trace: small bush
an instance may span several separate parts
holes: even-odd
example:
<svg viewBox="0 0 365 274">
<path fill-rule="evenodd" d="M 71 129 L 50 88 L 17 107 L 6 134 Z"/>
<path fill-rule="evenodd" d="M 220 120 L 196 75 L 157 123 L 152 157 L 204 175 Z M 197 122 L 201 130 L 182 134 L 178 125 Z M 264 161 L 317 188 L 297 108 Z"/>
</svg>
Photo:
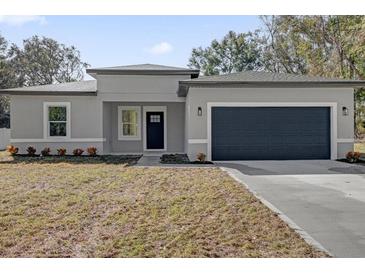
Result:
<svg viewBox="0 0 365 274">
<path fill-rule="evenodd" d="M 16 155 L 18 153 L 19 149 L 16 147 L 12 145 L 8 145 L 10 146 L 7 146 L 7 152 L 8 152 L 12 155 Z"/>
<path fill-rule="evenodd" d="M 50 148 L 47 147 L 45 148 L 41 151 L 41 155 L 44 156 L 50 156 L 50 152 L 51 152 Z"/>
<path fill-rule="evenodd" d="M 96 156 L 97 154 L 97 148 L 95 147 L 88 147 L 87 150 L 88 155 L 91 156 Z"/>
<path fill-rule="evenodd" d="M 346 155 L 346 158 L 348 162 L 353 163 L 358 162 L 358 161 L 360 157 L 360 152 L 349 151 Z"/>
<path fill-rule="evenodd" d="M 34 156 L 36 152 L 36 149 L 34 147 L 30 146 L 29 146 L 26 151 L 27 151 L 29 157 L 30 156 Z"/>
<path fill-rule="evenodd" d="M 77 156 L 81 156 L 83 154 L 84 150 L 80 148 L 77 148 L 73 150 L 73 155 Z"/>
<path fill-rule="evenodd" d="M 66 153 L 66 149 L 64 148 L 61 148 L 57 149 L 57 155 L 60 156 L 64 156 Z"/>
<path fill-rule="evenodd" d="M 203 153 L 198 153 L 197 156 L 197 160 L 201 162 L 205 162 L 206 158 L 206 155 Z"/>
</svg>

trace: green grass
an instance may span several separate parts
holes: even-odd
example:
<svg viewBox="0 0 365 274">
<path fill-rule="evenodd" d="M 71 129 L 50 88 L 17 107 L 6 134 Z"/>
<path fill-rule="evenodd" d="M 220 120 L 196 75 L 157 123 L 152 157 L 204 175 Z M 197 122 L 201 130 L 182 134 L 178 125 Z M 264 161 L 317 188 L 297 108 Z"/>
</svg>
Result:
<svg viewBox="0 0 365 274">
<path fill-rule="evenodd" d="M 32 160 L 12 161 L 12 157 L 2 154 L 7 160 L 0 164 L 0 257 L 7 257 L 326 257 L 324 253 L 315 250 L 242 186 L 218 168 L 145 168 L 129 166 L 125 164 L 110 164 L 103 162 L 48 162 Z"/>
</svg>

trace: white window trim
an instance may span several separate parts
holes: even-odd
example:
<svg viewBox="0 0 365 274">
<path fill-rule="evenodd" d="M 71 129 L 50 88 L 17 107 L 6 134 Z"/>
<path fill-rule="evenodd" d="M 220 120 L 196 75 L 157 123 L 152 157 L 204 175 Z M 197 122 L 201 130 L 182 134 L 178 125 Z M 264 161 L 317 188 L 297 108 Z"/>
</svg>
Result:
<svg viewBox="0 0 365 274">
<path fill-rule="evenodd" d="M 208 140 L 206 139 L 188 139 L 188 143 L 191 144 L 207 144 Z"/>
<path fill-rule="evenodd" d="M 118 140 L 123 141 L 136 141 L 141 140 L 141 107 L 139 106 L 118 106 Z M 137 111 L 137 136 L 124 136 L 122 132 L 122 111 L 125 110 L 133 110 Z"/>
<path fill-rule="evenodd" d="M 43 136 L 45 140 L 69 140 L 71 137 L 71 103 L 69 102 L 44 102 L 43 105 Z M 49 118 L 48 108 L 53 106 L 57 107 L 59 106 L 66 107 L 66 136 L 50 136 L 49 133 L 49 123 L 48 116 Z"/>
<path fill-rule="evenodd" d="M 337 151 L 338 136 L 337 129 L 337 102 L 247 102 L 243 103 L 237 102 L 207 102 L 207 131 L 208 135 L 207 150 L 207 160 L 211 160 L 212 143 L 211 120 L 211 113 L 212 107 L 226 106 L 227 107 L 330 107 L 330 113 L 331 141 L 331 149 L 330 156 L 331 160 L 335 160 L 338 156 Z"/>
<path fill-rule="evenodd" d="M 157 151 L 155 152 L 162 151 L 166 151 L 167 149 L 167 107 L 165 106 L 143 106 L 143 137 L 144 135 L 143 142 L 143 147 L 144 151 Z M 163 112 L 164 118 L 164 148 L 162 149 L 147 149 L 147 123 L 146 118 L 147 112 Z"/>
</svg>

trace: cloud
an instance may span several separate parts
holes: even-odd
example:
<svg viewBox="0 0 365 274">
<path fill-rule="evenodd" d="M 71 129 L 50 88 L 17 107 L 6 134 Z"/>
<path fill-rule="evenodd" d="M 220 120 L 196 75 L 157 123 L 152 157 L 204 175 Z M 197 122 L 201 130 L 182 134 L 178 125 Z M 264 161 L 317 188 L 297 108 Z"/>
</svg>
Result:
<svg viewBox="0 0 365 274">
<path fill-rule="evenodd" d="M 166 42 L 162 42 L 157 44 L 156 44 L 149 49 L 148 51 L 153 54 L 155 55 L 159 55 L 166 54 L 172 51 L 173 49 L 173 47 L 170 43 Z"/>
<path fill-rule="evenodd" d="M 0 15 L 0 24 L 6 24 L 12 26 L 21 26 L 28 23 L 37 23 L 41 25 L 45 25 L 47 22 L 45 17 L 43 16 L 31 16 L 33 15 L 26 16 L 28 15 L 22 16 L 4 16 Z"/>
</svg>

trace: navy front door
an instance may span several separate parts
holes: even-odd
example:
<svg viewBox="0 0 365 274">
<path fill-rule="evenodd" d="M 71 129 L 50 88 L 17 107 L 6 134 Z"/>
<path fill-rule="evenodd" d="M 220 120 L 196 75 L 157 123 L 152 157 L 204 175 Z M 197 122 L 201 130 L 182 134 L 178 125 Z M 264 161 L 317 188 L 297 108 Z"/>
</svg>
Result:
<svg viewBox="0 0 365 274">
<path fill-rule="evenodd" d="M 164 149 L 164 112 L 157 111 L 155 112 L 147 112 L 146 115 L 146 131 L 147 149 Z"/>
</svg>

